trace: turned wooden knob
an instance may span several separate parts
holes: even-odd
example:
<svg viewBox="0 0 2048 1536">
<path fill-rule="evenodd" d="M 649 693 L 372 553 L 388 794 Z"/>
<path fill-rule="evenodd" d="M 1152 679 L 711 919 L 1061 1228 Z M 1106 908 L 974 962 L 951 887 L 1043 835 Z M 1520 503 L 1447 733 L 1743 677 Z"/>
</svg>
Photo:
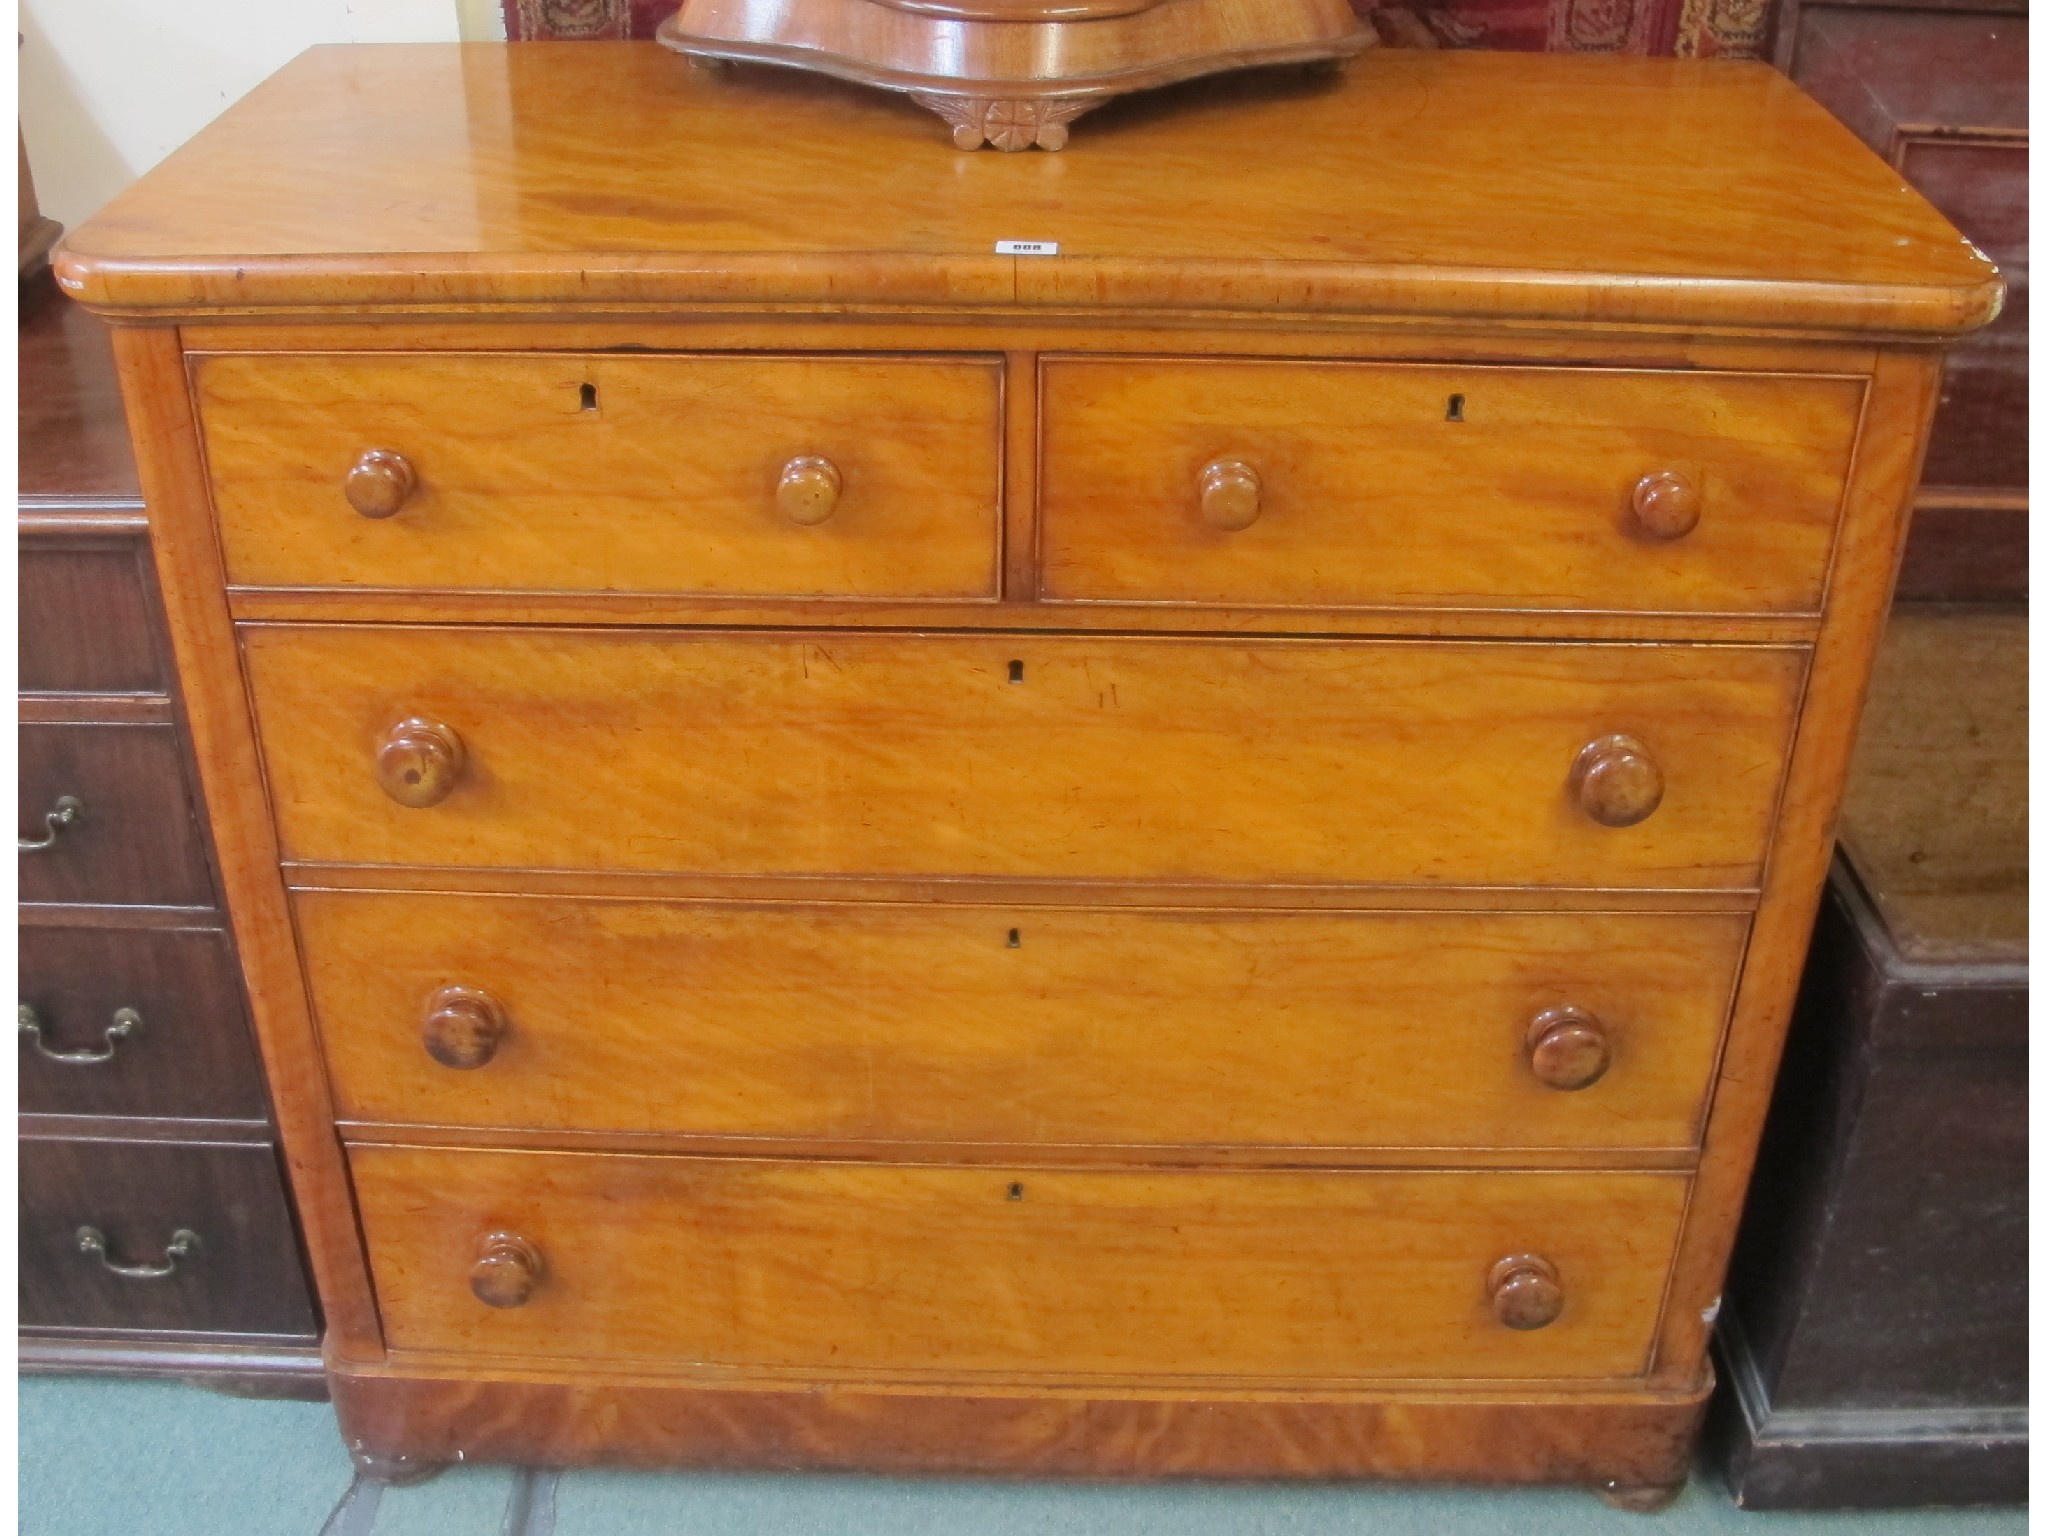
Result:
<svg viewBox="0 0 2048 1536">
<path fill-rule="evenodd" d="M 522 1306 L 530 1299 L 542 1276 L 543 1262 L 539 1249 L 525 1238 L 506 1232 L 494 1232 L 485 1237 L 479 1247 L 479 1256 L 470 1272 L 471 1290 L 479 1301 L 496 1309 Z"/>
<path fill-rule="evenodd" d="M 389 728 L 377 751 L 376 768 L 379 784 L 393 800 L 408 807 L 424 808 L 436 805 L 449 795 L 463 770 L 466 754 L 461 738 L 447 725 L 422 717 L 410 717 Z"/>
<path fill-rule="evenodd" d="M 486 991 L 459 985 L 442 986 L 429 998 L 422 1026 L 422 1041 L 429 1055 L 441 1065 L 458 1070 L 473 1070 L 489 1063 L 509 1026 L 502 1006 Z"/>
<path fill-rule="evenodd" d="M 395 515 L 411 497 L 418 484 L 417 472 L 403 455 L 393 450 L 367 449 L 360 455 L 345 477 L 344 492 L 349 504 L 363 517 L 383 520 Z"/>
<path fill-rule="evenodd" d="M 1698 523 L 1703 508 L 1700 488 L 1691 477 L 1676 471 L 1662 471 L 1646 475 L 1636 483 L 1631 498 L 1633 512 L 1644 531 L 1657 539 L 1677 539 L 1689 533 Z"/>
<path fill-rule="evenodd" d="M 776 491 L 777 507 L 788 520 L 803 526 L 818 525 L 832 516 L 841 493 L 842 481 L 836 466 L 827 458 L 806 455 L 793 458 L 783 467 Z"/>
<path fill-rule="evenodd" d="M 1199 478 L 1199 493 L 1202 515 L 1211 526 L 1223 531 L 1236 531 L 1248 527 L 1259 516 L 1261 486 L 1257 471 L 1246 462 L 1236 459 L 1216 459 L 1203 466 Z"/>
<path fill-rule="evenodd" d="M 1571 769 L 1570 788 L 1582 810 L 1591 819 L 1607 827 L 1628 827 L 1644 821 L 1657 809 L 1664 791 L 1663 773 L 1642 743 L 1631 736 L 1616 733 L 1588 743 L 1580 752 Z"/>
<path fill-rule="evenodd" d="M 1506 1327 L 1522 1332 L 1542 1328 L 1556 1320 L 1562 1310 L 1563 1296 L 1555 1266 L 1537 1255 L 1519 1255 L 1501 1259 L 1493 1267 L 1488 1278 L 1488 1293 L 1497 1319 Z"/>
<path fill-rule="evenodd" d="M 1528 1061 L 1535 1076 L 1547 1086 L 1564 1092 L 1588 1088 L 1603 1077 L 1611 1063 L 1611 1050 L 1605 1028 L 1597 1017 L 1577 1007 L 1561 1006 L 1543 1010 L 1531 1022 L 1527 1036 Z"/>
</svg>

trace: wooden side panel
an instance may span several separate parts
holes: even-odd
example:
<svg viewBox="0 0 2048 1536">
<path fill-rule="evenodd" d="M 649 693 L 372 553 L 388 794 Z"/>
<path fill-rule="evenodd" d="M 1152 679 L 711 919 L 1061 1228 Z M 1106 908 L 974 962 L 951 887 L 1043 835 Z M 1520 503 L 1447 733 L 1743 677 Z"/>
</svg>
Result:
<svg viewBox="0 0 2048 1536">
<path fill-rule="evenodd" d="M 173 329 L 116 329 L 113 339 L 153 533 L 152 541 L 192 746 L 211 815 L 215 849 L 302 1230 L 320 1298 L 330 1359 L 362 1361 L 382 1358 L 381 1338 L 293 937 L 248 702 L 242 685 L 178 337 Z"/>
<path fill-rule="evenodd" d="M 1047 1381 L 1094 1376 L 1342 1380 L 1413 1376 L 1525 1379 L 1616 1378 L 1642 1370 L 1687 1180 L 1675 1174 L 1238 1173 L 917 1167 L 356 1147 L 350 1156 L 390 1340 L 399 1349 L 865 1375 L 996 1374 Z M 1556 1266 L 1566 1308 L 1550 1326 L 1523 1332 L 1502 1327 L 1488 1298 L 1488 1273 L 1500 1258 L 1539 1253 Z M 516 1234 L 539 1254 L 541 1280 L 523 1306 L 485 1307 L 470 1291 L 481 1240 L 497 1230 Z"/>
<path fill-rule="evenodd" d="M 510 356 L 225 355 L 200 358 L 193 369 L 230 582 L 244 585 L 984 599 L 997 595 L 1001 433 L 1001 360 L 891 357 L 631 357 L 567 354 Z M 343 494 L 350 467 L 368 449 L 403 455 L 418 486 L 392 516 L 359 516 Z M 792 460 L 825 458 L 839 479 L 837 502 L 817 524 L 796 523 L 778 506 L 778 482 Z"/>
<path fill-rule="evenodd" d="M 1043 592 L 1053 598 L 1207 604 L 1496 606 L 1624 612 L 1817 612 L 1863 389 L 1859 379 L 1556 368 L 1055 358 L 1043 364 Z M 1702 502 L 1697 526 L 1680 538 L 1652 537 L 1630 507 L 1637 482 L 1660 472 L 1686 476 Z M 1197 487 L 1204 465 L 1239 460 L 1259 477 L 1257 520 L 1231 531 L 1205 522 Z"/>
<path fill-rule="evenodd" d="M 324 891 L 297 893 L 294 903 L 340 1112 L 350 1121 L 917 1142 L 1682 1149 L 1692 1145 L 1748 923 L 1740 916 L 1247 913 L 841 904 L 769 907 Z M 1563 1005 L 1595 1015 L 1613 1062 L 1595 1085 L 1567 1093 L 1542 1084 L 1527 1059 L 1531 1019 Z M 483 988 L 507 1022 L 486 1065 L 461 1072 L 438 1063 L 421 1043 L 430 998 L 449 984 Z"/>
<path fill-rule="evenodd" d="M 1883 358 L 1873 379 L 1832 582 L 1829 612 L 1814 659 L 1779 816 L 1762 901 L 1738 994 L 1660 1342 L 1657 1377 L 1673 1385 L 1699 1377 L 1823 885 L 1859 718 L 1898 565 L 1907 510 L 1937 395 L 1939 359 L 1899 352 Z"/>
<path fill-rule="evenodd" d="M 1002 1473 L 1085 1478 L 1422 1478 L 1486 1483 L 1567 1482 L 1627 1488 L 1677 1486 L 1685 1479 L 1708 1386 L 1680 1394 L 1526 1389 L 1288 1395 L 1268 1394 L 919 1390 L 622 1377 L 559 1369 L 519 1371 L 412 1359 L 383 1371 L 342 1370 L 331 1379 L 344 1434 L 350 1446 L 378 1454 L 551 1465 L 592 1463 L 732 1469 L 849 1470 L 913 1475 Z"/>
<path fill-rule="evenodd" d="M 703 872 L 1744 888 L 1757 879 L 1805 658 L 1800 649 L 929 637 L 252 626 L 243 631 L 283 842 L 294 860 Z M 1637 826 L 1599 826 L 1577 805 L 1567 783 L 1582 748 L 1614 731 L 1640 738 L 1662 767 L 1662 807 Z M 414 717 L 438 722 L 464 743 L 465 762 L 445 799 L 423 810 L 390 799 L 373 770 L 395 724 Z"/>
</svg>

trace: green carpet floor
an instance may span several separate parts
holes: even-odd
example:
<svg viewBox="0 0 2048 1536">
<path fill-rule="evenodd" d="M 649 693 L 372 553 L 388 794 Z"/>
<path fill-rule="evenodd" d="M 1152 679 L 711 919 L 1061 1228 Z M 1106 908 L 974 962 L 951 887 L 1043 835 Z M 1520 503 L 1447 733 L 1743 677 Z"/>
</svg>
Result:
<svg viewBox="0 0 2048 1536">
<path fill-rule="evenodd" d="M 1671 1536 L 1740 1531 L 1759 1536 L 2016 1536 L 2027 1528 L 2024 1510 L 1802 1515 L 1744 1513 L 1714 1481 L 1696 1480 L 1673 1509 L 1653 1518 L 1620 1513 L 1575 1490 L 1487 1491 L 1378 1485 L 1111 1485 L 905 1480 L 842 1476 L 660 1474 L 581 1471 L 564 1474 L 553 1488 L 552 1536 L 1338 1536 L 1624 1536 Z M 350 1485 L 351 1471 L 327 1405 L 240 1400 L 172 1384 L 69 1378 L 28 1378 L 20 1389 L 20 1531 L 26 1536 L 317 1536 Z M 419 1486 L 381 1490 L 373 1518 L 338 1536 L 545 1536 L 545 1516 L 507 1523 L 516 1477 L 508 1468 L 457 1468 Z"/>
</svg>

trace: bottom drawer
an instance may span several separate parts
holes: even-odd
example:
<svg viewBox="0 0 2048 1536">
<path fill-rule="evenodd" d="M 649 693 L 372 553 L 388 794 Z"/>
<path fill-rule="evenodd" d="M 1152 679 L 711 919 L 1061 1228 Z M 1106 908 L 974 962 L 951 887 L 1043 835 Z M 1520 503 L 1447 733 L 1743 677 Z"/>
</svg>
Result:
<svg viewBox="0 0 2048 1536">
<path fill-rule="evenodd" d="M 1400 1378 L 1537 1379 L 1630 1377 L 1644 1371 L 1686 1192 L 1685 1175 L 1651 1173 L 1143 1171 L 875 1165 L 357 1146 L 351 1161 L 389 1345 L 396 1349 L 734 1367 L 798 1373 L 991 1373 L 1019 1377 L 1224 1377 L 1327 1381 Z M 1501 1259 L 1536 1255 L 1562 1295 L 1554 1322 L 1525 1330 L 1505 1326 L 1488 1282 Z M 1521 1301 L 1541 1302 L 1541 1283 L 1522 1282 Z"/>
<path fill-rule="evenodd" d="M 25 1139 L 20 1143 L 19 1320 L 21 1327 L 167 1331 L 310 1337 L 317 1332 L 274 1150 L 270 1146 L 144 1141 Z M 169 1251 L 181 1229 L 197 1239 L 175 1257 Z M 98 1252 L 81 1245 L 81 1231 L 90 1228 L 102 1238 Z"/>
</svg>

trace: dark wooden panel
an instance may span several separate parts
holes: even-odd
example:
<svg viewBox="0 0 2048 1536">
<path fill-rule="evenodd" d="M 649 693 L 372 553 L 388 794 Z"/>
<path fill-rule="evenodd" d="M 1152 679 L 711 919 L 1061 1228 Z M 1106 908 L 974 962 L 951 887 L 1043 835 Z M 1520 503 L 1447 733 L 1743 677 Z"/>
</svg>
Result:
<svg viewBox="0 0 2048 1536">
<path fill-rule="evenodd" d="M 239 1397 L 321 1402 L 330 1398 L 318 1345 L 314 1343 L 225 1342 L 180 1336 L 166 1337 L 24 1334 L 18 1339 L 17 1360 L 21 1374 L 97 1375 L 170 1379 Z"/>
<path fill-rule="evenodd" d="M 25 499 L 55 498 L 107 505 L 140 505 L 140 490 L 104 322 L 61 296 L 47 273 L 21 288 L 22 323 L 19 333 L 19 494 Z"/>
<path fill-rule="evenodd" d="M 1741 1404 L 1730 1406 L 1729 1471 L 1738 1499 L 1757 1508 L 1996 1500 L 2020 1496 L 2013 1437 L 2023 1437 L 2027 1356 L 2026 989 L 2024 969 L 2010 965 L 1910 965 L 1903 961 L 1846 863 L 1838 863 L 1821 915 L 1727 1291 L 1724 1350 Z"/>
<path fill-rule="evenodd" d="M 1961 343 L 1950 356 L 1923 475 L 1923 489 L 1900 575 L 1899 595 L 1910 600 L 1995 601 L 2024 599 L 2026 592 L 2028 244 L 2028 25 L 2023 9 L 1990 3 L 1958 7 L 1928 3 L 1842 6 L 1782 0 L 1778 59 L 1798 82 L 1895 166 L 2000 267 L 2009 289 L 2004 310 L 1992 325 Z"/>
<path fill-rule="evenodd" d="M 23 1327 L 144 1330 L 308 1336 L 316 1331 L 275 1154 L 270 1146 L 30 1139 L 20 1146 L 20 1321 Z M 80 1251 L 77 1233 L 88 1224 L 103 1232 L 111 1259 L 124 1264 L 160 1264 L 173 1232 L 184 1227 L 199 1235 L 199 1247 L 165 1277 L 135 1280 L 115 1275 L 97 1257 Z"/>
<path fill-rule="evenodd" d="M 146 537 L 132 534 L 95 538 L 21 538 L 19 571 L 19 687 L 25 692 L 161 693 L 167 688 L 167 673 L 158 644 Z"/>
<path fill-rule="evenodd" d="M 19 1107 L 26 1113 L 189 1116 L 223 1119 L 264 1119 L 268 1109 L 244 1010 L 240 984 L 228 936 L 217 930 L 132 931 L 35 926 L 19 932 L 19 1002 L 37 1015 L 42 1044 L 55 1051 L 102 1050 L 117 1010 L 133 1009 L 140 1021 L 104 1061 L 87 1064 L 54 1063 L 24 1032 L 20 1041 Z"/>
<path fill-rule="evenodd" d="M 46 848 L 20 854 L 19 898 L 26 902 L 98 902 L 204 906 L 213 900 L 201 832 L 188 788 L 176 732 L 168 725 L 32 725 L 19 728 L 18 823 L 21 837 L 41 837 L 46 831 L 45 816 L 63 795 L 82 801 L 84 812 Z"/>
</svg>

